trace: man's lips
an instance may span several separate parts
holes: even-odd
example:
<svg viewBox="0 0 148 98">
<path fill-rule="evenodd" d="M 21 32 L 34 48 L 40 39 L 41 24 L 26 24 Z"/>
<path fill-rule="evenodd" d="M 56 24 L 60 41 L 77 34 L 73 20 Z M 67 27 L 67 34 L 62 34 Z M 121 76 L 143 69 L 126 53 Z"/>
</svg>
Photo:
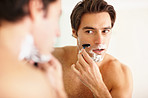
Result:
<svg viewBox="0 0 148 98">
<path fill-rule="evenodd" d="M 106 50 L 104 49 L 94 49 L 93 52 L 100 55 Z"/>
</svg>

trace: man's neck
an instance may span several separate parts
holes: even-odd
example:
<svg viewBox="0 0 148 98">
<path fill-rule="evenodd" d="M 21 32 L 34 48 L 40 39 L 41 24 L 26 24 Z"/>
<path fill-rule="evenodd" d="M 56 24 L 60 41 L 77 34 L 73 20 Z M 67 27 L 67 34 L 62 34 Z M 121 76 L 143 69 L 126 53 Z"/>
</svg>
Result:
<svg viewBox="0 0 148 98">
<path fill-rule="evenodd" d="M 2 23 L 1 21 L 0 32 L 0 44 L 1 50 L 5 50 L 5 49 L 12 52 L 14 55 L 18 55 L 20 50 L 21 43 L 25 36 L 28 32 L 30 27 L 26 25 L 28 25 L 30 24 L 25 21 L 10 23 L 12 22 L 3 21 Z"/>
</svg>

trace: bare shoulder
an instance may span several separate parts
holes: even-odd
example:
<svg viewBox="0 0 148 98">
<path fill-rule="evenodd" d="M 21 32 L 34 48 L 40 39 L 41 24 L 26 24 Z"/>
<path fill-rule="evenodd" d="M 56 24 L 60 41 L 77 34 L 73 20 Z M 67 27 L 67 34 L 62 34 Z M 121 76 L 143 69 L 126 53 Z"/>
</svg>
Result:
<svg viewBox="0 0 148 98">
<path fill-rule="evenodd" d="M 0 97 L 3 98 L 22 98 L 34 98 L 32 97 L 40 98 L 44 97 L 45 98 L 50 97 L 51 91 L 52 91 L 46 78 L 44 74 L 40 71 L 28 65 L 20 63 L 17 63 L 12 61 L 11 63 L 1 62 L 0 64 L 5 65 L 2 67 L 1 65 L 0 73 L 1 71 L 0 78 L 1 76 L 0 81 L 1 81 L 0 86 L 1 87 L 0 94 L 1 92 Z"/>
<path fill-rule="evenodd" d="M 66 46 L 64 47 L 59 47 L 55 48 L 55 49 L 52 53 L 61 63 L 66 60 L 68 60 L 66 59 L 70 56 L 68 55 L 72 53 L 70 52 L 76 47 L 74 46 Z"/>
<path fill-rule="evenodd" d="M 132 73 L 131 72 L 128 66 L 122 63 L 118 60 L 112 56 L 108 54 L 107 53 L 106 62 L 105 66 L 107 66 L 106 68 L 107 70 L 105 71 L 108 71 L 108 75 L 111 75 L 109 76 L 111 81 L 112 81 L 112 89 L 116 89 L 114 91 L 116 90 L 116 92 L 122 91 L 120 92 L 126 92 L 126 94 L 131 96 L 132 91 L 133 87 Z"/>
<path fill-rule="evenodd" d="M 65 50 L 64 47 L 57 47 L 53 49 L 55 50 L 51 53 L 55 56 L 58 56 L 64 54 Z"/>
<path fill-rule="evenodd" d="M 107 55 L 105 59 L 105 66 L 109 67 L 110 70 L 111 68 L 114 72 L 119 74 L 120 72 L 120 76 L 122 74 L 123 75 L 127 75 L 131 73 L 131 72 L 128 66 L 120 62 L 119 60 L 112 56 L 108 54 Z"/>
</svg>

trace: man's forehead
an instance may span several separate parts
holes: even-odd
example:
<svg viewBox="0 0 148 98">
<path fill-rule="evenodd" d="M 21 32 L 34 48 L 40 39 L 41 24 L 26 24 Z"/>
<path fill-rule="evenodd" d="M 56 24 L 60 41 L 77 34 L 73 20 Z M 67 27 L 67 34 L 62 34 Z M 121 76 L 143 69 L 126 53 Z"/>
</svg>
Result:
<svg viewBox="0 0 148 98">
<path fill-rule="evenodd" d="M 108 12 L 101 12 L 97 13 L 87 13 L 83 14 L 82 19 L 84 18 L 87 19 L 96 18 L 94 19 L 106 18 L 110 18 L 110 16 Z"/>
<path fill-rule="evenodd" d="M 108 13 L 106 12 L 101 12 L 103 13 L 89 14 L 85 14 L 81 19 L 81 25 L 80 23 L 81 28 L 86 27 L 100 28 L 111 27 L 111 19 Z"/>
<path fill-rule="evenodd" d="M 83 30 L 88 29 L 96 30 L 99 29 L 112 29 L 112 27 L 110 26 L 96 27 L 90 26 L 85 26 L 82 28 Z"/>
</svg>

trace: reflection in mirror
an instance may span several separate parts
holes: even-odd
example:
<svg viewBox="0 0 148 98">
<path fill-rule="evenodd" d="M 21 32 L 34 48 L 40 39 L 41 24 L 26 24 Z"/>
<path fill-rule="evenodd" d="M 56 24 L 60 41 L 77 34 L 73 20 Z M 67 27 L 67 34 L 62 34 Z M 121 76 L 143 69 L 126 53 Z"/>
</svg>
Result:
<svg viewBox="0 0 148 98">
<path fill-rule="evenodd" d="M 78 28 L 71 25 L 71 21 L 70 16 L 73 10 L 76 5 L 80 0 L 62 0 L 62 15 L 60 24 L 61 28 L 61 37 L 57 41 L 55 45 L 56 49 L 53 53 L 58 59 L 62 63 L 63 69 L 65 89 L 69 96 L 70 97 L 79 97 L 84 98 L 96 96 L 106 95 L 114 97 L 119 96 L 123 97 L 128 98 L 128 96 L 132 96 L 132 79 L 131 72 L 132 72 L 134 83 L 133 98 L 143 98 L 147 97 L 146 90 L 147 92 L 148 88 L 146 85 L 148 81 L 145 77 L 140 77 L 143 76 L 148 75 L 147 71 L 146 71 L 148 63 L 146 62 L 146 58 L 148 58 L 146 54 L 147 48 L 144 43 L 148 41 L 146 37 L 148 33 L 146 33 L 148 25 L 148 12 L 147 14 L 148 6 L 148 1 L 144 0 L 127 0 L 123 1 L 119 0 L 115 1 L 111 0 L 107 0 L 108 4 L 113 6 L 116 12 L 116 20 L 112 28 L 112 20 L 109 13 L 105 11 L 94 13 L 86 13 L 81 17 L 79 21 L 75 21 L 76 19 L 75 17 L 73 22 L 81 22 L 80 23 Z M 95 62 L 95 61 L 91 59 L 95 55 L 97 55 L 99 59 L 103 58 L 103 60 L 99 62 Z M 82 49 L 82 44 L 90 44 L 91 47 L 85 48 L 85 50 Z M 144 93 L 139 91 L 140 87 L 144 89 Z M 102 92 L 101 95 L 97 92 Z M 144 71 L 147 74 L 143 74 Z M 93 7 L 94 5 L 98 3 L 94 3 Z M 81 51 L 79 55 L 79 50 Z M 94 78 L 95 74 L 97 76 Z M 127 96 L 122 96 L 126 94 Z M 138 81 L 142 80 L 143 82 Z M 139 83 L 141 84 L 139 87 Z"/>
<path fill-rule="evenodd" d="M 147 69 L 148 61 L 147 63 L 148 53 L 147 54 L 148 47 L 144 43 L 148 41 L 147 37 L 148 35 L 147 31 L 148 23 L 148 0 L 123 0 L 125 1 L 119 0 L 106 0 L 108 4 L 112 5 L 116 11 L 116 20 L 113 28 L 109 29 L 102 29 L 100 25 L 106 23 L 102 26 L 108 27 L 107 23 L 110 22 L 106 13 L 100 13 L 84 14 L 80 21 L 81 21 L 80 27 L 77 32 L 71 28 L 71 23 L 70 16 L 76 4 L 82 0 L 62 0 L 62 15 L 60 24 L 61 28 L 61 37 L 57 41 L 55 45 L 56 48 L 53 54 L 55 55 L 62 64 L 64 77 L 65 88 L 67 92 L 70 97 L 77 96 L 86 97 L 92 97 L 92 93 L 95 91 L 99 91 L 95 89 L 91 89 L 87 83 L 80 81 L 85 81 L 85 78 L 80 75 L 85 71 L 90 68 L 86 67 L 83 63 L 90 67 L 90 65 L 87 60 L 93 55 L 89 52 L 93 48 L 92 52 L 98 54 L 106 54 L 103 56 L 103 61 L 99 62 L 95 62 L 101 72 L 97 72 L 101 74 L 103 82 L 102 84 L 106 86 L 109 92 L 108 94 L 114 95 L 114 91 L 117 95 L 117 92 L 113 90 L 111 84 L 121 83 L 122 89 L 126 89 L 126 91 L 131 93 L 132 86 L 132 82 L 130 72 L 132 72 L 133 80 L 134 82 L 133 87 L 134 85 L 133 95 L 132 93 L 133 98 L 144 98 L 148 97 L 147 95 L 148 85 L 147 87 L 148 79 L 144 77 L 148 75 Z M 81 52 L 79 56 L 77 51 L 82 49 L 81 44 L 87 44 L 91 44 L 92 47 L 84 49 L 86 50 Z M 108 39 L 111 38 L 112 39 L 108 40 L 109 46 L 104 49 L 99 50 L 99 44 L 105 44 L 106 41 L 105 38 Z M 120 82 L 125 80 L 123 79 L 127 79 L 128 82 L 125 82 L 125 85 L 130 85 L 126 88 L 124 88 L 122 83 Z M 121 74 L 123 71 L 128 73 L 126 78 L 123 78 Z M 92 80 L 94 83 L 96 78 L 89 81 L 87 78 L 88 84 Z M 75 64 L 73 69 L 71 69 L 72 64 Z M 101 31 L 105 33 L 103 37 Z M 85 55 L 89 54 L 88 59 Z M 86 73 L 82 75 L 88 76 Z M 141 87 L 143 90 L 142 92 L 140 91 Z M 74 67 L 77 70 L 73 71 Z M 103 19 L 107 20 L 104 22 Z M 113 69 L 117 68 L 118 70 Z M 96 1 L 102 1 L 98 0 Z M 103 85 L 98 85 L 101 86 Z M 123 94 L 126 95 L 128 94 Z"/>
</svg>

